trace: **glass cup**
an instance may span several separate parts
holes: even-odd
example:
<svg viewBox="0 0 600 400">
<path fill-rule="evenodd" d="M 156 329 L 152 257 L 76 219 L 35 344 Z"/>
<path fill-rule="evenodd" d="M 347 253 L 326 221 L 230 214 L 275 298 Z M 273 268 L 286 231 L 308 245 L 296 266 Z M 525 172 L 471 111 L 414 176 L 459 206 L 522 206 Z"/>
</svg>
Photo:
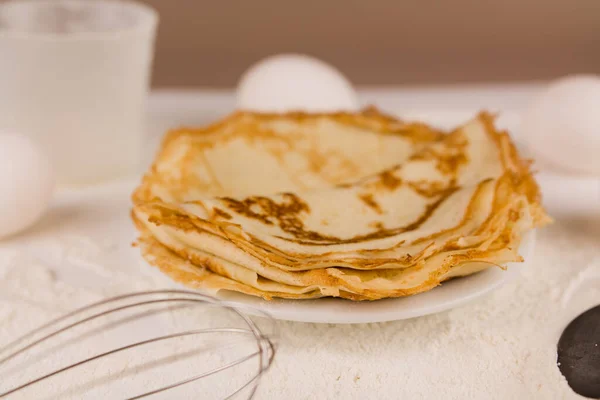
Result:
<svg viewBox="0 0 600 400">
<path fill-rule="evenodd" d="M 92 183 L 130 174 L 137 169 L 143 142 L 143 126 L 158 15 L 153 9 L 135 2 L 103 0 L 13 0 L 0 4 L 0 132 L 4 131 L 28 135 L 41 144 L 55 164 L 58 183 L 75 184 Z"/>
</svg>

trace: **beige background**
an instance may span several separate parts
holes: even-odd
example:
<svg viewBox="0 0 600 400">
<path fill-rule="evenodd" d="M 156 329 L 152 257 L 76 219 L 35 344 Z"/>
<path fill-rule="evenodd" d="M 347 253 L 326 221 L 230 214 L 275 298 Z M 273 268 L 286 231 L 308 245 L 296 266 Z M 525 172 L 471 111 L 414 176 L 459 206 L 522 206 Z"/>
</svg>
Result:
<svg viewBox="0 0 600 400">
<path fill-rule="evenodd" d="M 161 15 L 153 80 L 155 86 L 201 86 L 224 87 L 235 85 L 237 79 L 247 66 L 265 56 L 280 52 L 302 52 L 314 55 L 332 63 L 343 71 L 357 84 L 421 84 L 539 80 L 577 72 L 600 73 L 600 0 L 262 0 L 140 0 L 156 8 Z"/>
<path fill-rule="evenodd" d="M 145 0 L 160 12 L 162 18 L 157 45 L 154 84 L 160 86 L 202 85 L 207 86 L 231 86 L 249 64 L 269 54 L 287 51 L 304 52 L 318 56 L 341 68 L 357 84 L 417 84 L 544 79 L 574 72 L 600 72 L 600 0 L 374 0 L 306 0 L 300 1 L 266 0 Z"/>
</svg>

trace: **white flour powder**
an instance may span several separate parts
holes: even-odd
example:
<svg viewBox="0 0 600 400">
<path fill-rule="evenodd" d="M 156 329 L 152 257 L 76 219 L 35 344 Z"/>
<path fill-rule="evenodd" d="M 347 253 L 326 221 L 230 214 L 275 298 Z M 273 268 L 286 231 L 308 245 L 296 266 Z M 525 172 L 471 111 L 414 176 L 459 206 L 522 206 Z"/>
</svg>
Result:
<svg viewBox="0 0 600 400">
<path fill-rule="evenodd" d="M 556 343 L 563 328 L 575 316 L 600 302 L 600 220 L 565 215 L 557 217 L 557 223 L 539 232 L 534 259 L 523 270 L 520 278 L 469 305 L 440 314 L 398 322 L 357 325 L 326 325 L 278 322 L 281 338 L 274 365 L 262 381 L 257 398 L 262 399 L 450 399 L 572 399 L 580 398 L 572 392 L 556 366 Z M 76 306 L 110 295 L 161 286 L 146 270 L 150 268 L 135 260 L 136 251 L 128 246 L 134 235 L 127 218 L 129 188 L 119 187 L 112 193 L 65 194 L 42 223 L 34 231 L 0 244 L 0 343 L 5 343 L 33 327 Z M 189 392 L 176 398 L 197 398 L 199 393 Z M 119 393 L 113 391 L 108 397 L 119 398 Z"/>
</svg>

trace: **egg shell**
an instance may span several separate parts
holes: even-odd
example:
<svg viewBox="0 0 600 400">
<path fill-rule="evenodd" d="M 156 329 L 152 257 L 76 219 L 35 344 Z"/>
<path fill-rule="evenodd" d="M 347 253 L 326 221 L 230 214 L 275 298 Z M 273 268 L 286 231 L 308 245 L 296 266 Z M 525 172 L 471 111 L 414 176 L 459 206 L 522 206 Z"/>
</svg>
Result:
<svg viewBox="0 0 600 400">
<path fill-rule="evenodd" d="M 6 133 L 0 133 L 0 239 L 15 234 L 31 226 L 40 218 L 47 208 L 52 196 L 55 180 L 52 166 L 44 152 L 31 139 L 22 135 Z"/>
<path fill-rule="evenodd" d="M 560 79 L 549 85 L 547 89 L 537 96 L 523 115 L 521 128 L 523 140 L 531 154 L 542 161 L 566 171 L 600 176 L 600 111 L 600 78 L 593 75 L 577 75 Z"/>
<path fill-rule="evenodd" d="M 346 110 L 356 110 L 359 106 L 356 93 L 350 82 L 336 69 L 330 65 L 318 59 L 309 56 L 297 54 L 283 54 L 266 58 L 253 65 L 242 75 L 237 88 L 237 107 L 241 109 L 262 112 L 304 111 L 309 112 L 330 112 Z"/>
</svg>

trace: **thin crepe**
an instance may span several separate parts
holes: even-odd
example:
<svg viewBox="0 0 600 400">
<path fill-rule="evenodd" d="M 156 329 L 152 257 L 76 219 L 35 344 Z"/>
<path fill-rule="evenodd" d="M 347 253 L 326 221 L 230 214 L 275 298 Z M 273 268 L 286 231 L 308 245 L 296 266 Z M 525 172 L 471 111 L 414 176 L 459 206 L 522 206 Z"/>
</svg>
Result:
<svg viewBox="0 0 600 400">
<path fill-rule="evenodd" d="M 316 292 L 321 296 L 333 296 L 368 299 L 372 300 L 387 297 L 405 296 L 430 289 L 449 277 L 462 275 L 493 265 L 500 265 L 506 262 L 521 260 L 513 249 L 518 248 L 518 240 L 516 235 L 499 236 L 485 251 L 480 248 L 471 248 L 466 251 L 452 251 L 434 256 L 418 266 L 404 269 L 393 269 L 370 271 L 360 271 L 338 268 L 330 268 L 296 272 L 291 272 L 252 265 L 257 271 L 202 252 L 186 245 L 177 239 L 177 235 L 169 235 L 169 228 L 154 232 L 154 239 L 182 259 L 191 261 L 195 265 L 201 266 L 208 270 L 263 292 L 262 297 L 282 296 L 273 293 L 286 293 L 290 295 L 309 295 L 314 298 Z M 508 247 L 506 243 L 513 243 Z"/>
<path fill-rule="evenodd" d="M 302 192 L 255 196 L 202 197 L 188 203 L 174 204 L 158 201 L 141 201 L 137 195 L 133 214 L 138 222 L 154 240 L 173 254 L 260 292 L 262 297 L 291 297 L 339 296 L 354 299 L 374 299 L 412 294 L 432 288 L 447 278 L 473 272 L 491 265 L 520 260 L 516 250 L 522 233 L 546 220 L 539 203 L 539 193 L 526 164 L 520 160 L 507 135 L 495 132 L 488 114 L 481 114 L 477 119 L 441 139 L 432 135 L 429 145 L 414 150 L 405 163 L 354 183 Z M 261 181 L 260 192 L 277 192 L 277 181 L 269 188 Z"/>
<path fill-rule="evenodd" d="M 371 107 L 358 113 L 312 114 L 298 113 L 276 114 L 259 114 L 247 112 L 237 112 L 217 123 L 201 129 L 183 128 L 171 131 L 166 136 L 154 163 L 133 195 L 134 203 L 158 199 L 169 202 L 182 202 L 208 196 L 241 196 L 265 194 L 284 191 L 299 191 L 327 187 L 360 179 L 404 161 L 418 150 L 444 136 L 443 132 L 419 123 L 406 123 L 385 115 Z"/>
</svg>

